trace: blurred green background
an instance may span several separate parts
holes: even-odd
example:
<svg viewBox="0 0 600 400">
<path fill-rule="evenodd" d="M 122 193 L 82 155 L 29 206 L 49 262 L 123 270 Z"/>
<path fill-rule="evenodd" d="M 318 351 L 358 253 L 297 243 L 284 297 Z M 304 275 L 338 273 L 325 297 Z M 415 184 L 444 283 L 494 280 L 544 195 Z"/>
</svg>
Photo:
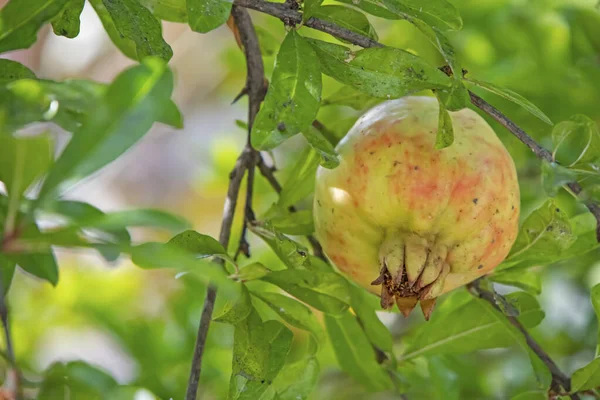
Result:
<svg viewBox="0 0 600 400">
<path fill-rule="evenodd" d="M 206 286 L 189 274 L 177 279 L 172 271 L 139 270 L 124 258 L 109 266 L 94 254 L 59 251 L 58 255 L 61 277 L 57 288 L 19 272 L 9 294 L 16 354 L 26 378 L 34 385 L 43 370 L 56 361 L 82 360 L 98 367 L 120 383 L 136 386 L 136 399 L 182 399 Z M 185 128 L 179 132 L 157 125 L 136 148 L 69 195 L 108 210 L 142 207 L 161 207 L 188 218 L 197 230 L 217 237 L 228 175 L 245 140 L 244 130 L 235 125 L 235 119 L 246 119 L 246 100 L 229 105 L 246 80 L 244 59 L 226 26 L 206 35 L 195 34 L 184 24 L 164 23 L 164 35 L 175 51 L 171 64 L 177 78 L 175 99 L 185 116 Z M 580 112 L 600 123 L 600 4 L 595 0 L 453 0 L 464 20 L 463 30 L 448 33 L 469 76 L 505 86 L 527 97 L 556 123 Z M 543 277 L 543 291 L 540 300 L 547 317 L 532 333 L 568 375 L 594 358 L 598 327 L 589 298 L 589 289 L 600 281 L 600 254 L 598 250 L 584 256 L 534 271 Z M 482 351 L 458 356 L 440 356 L 428 365 L 417 360 L 417 368 L 410 375 L 409 399 L 506 399 L 533 386 L 527 354 L 509 348 Z M 10 53 L 8 57 L 24 63 L 40 77 L 58 80 L 77 76 L 106 82 L 131 63 L 113 47 L 91 7 L 85 5 L 79 37 L 72 40 L 54 36 L 49 28 L 42 30 L 34 48 Z M 225 399 L 231 370 L 232 326 L 216 323 L 211 324 L 201 383 L 201 399 Z M 492 124 L 517 164 L 522 194 L 522 218 L 546 199 L 540 176 L 540 163 L 527 148 L 497 124 Z M 319 355 L 322 373 L 311 399 L 382 399 L 386 396 L 369 394 L 340 370 L 328 344 Z M 387 21 L 368 16 L 383 43 L 411 51 L 440 66 L 443 60 L 422 34 L 405 21 Z M 492 95 L 482 94 L 547 148 L 551 148 L 551 128 L 517 106 Z M 253 13 L 263 49 L 267 75 L 272 71 L 275 53 L 286 32 L 282 23 L 271 17 Z M 348 107 L 323 106 L 318 119 L 340 138 L 361 113 Z M 392 331 L 399 347 L 414 325 L 425 323 L 416 312 L 406 321 L 395 313 L 380 313 L 380 317 Z M 278 148 L 274 155 L 282 181 L 304 144 L 295 138 Z M 257 178 L 255 211 L 262 214 L 277 197 L 263 179 Z M 252 254 L 274 268 L 279 262 L 262 243 L 251 237 Z M 573 215 L 584 210 L 564 191 L 557 196 L 562 209 Z M 141 230 L 132 233 L 136 240 L 167 239 L 166 234 Z M 340 85 L 324 76 L 324 99 Z M 294 330 L 296 349 L 306 345 L 306 332 Z M 327 36 L 302 28 L 303 35 L 333 40 Z M 241 225 L 238 217 L 231 243 L 235 247 Z M 63 143 L 67 137 L 55 127 L 49 127 Z M 431 379 L 440 380 L 445 384 L 432 386 Z M 217 309 L 226 299 L 219 297 Z M 311 207 L 309 201 L 299 207 Z"/>
</svg>

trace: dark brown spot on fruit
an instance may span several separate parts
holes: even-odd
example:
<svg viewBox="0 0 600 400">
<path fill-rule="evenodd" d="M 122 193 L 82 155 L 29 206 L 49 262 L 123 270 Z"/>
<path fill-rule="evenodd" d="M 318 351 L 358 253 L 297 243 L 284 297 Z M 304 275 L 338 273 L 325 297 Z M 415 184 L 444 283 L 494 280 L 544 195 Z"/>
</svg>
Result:
<svg viewBox="0 0 600 400">
<path fill-rule="evenodd" d="M 478 201 L 478 198 L 475 198 L 472 200 L 475 205 L 477 205 Z"/>
</svg>

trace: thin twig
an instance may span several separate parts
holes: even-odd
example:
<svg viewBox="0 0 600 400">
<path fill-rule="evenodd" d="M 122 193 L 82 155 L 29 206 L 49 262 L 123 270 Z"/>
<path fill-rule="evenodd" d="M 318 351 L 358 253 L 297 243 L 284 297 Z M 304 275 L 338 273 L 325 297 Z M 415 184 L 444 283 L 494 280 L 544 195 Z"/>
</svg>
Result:
<svg viewBox="0 0 600 400">
<path fill-rule="evenodd" d="M 6 349 L 5 352 L 6 358 L 9 364 L 9 370 L 7 373 L 7 378 L 5 384 L 7 391 L 13 394 L 16 400 L 21 400 L 22 398 L 20 372 L 16 360 L 10 327 L 8 306 L 6 300 L 6 294 L 4 291 L 4 284 L 0 275 L 0 319 L 2 323 Z"/>
<path fill-rule="evenodd" d="M 570 378 L 562 372 L 553 360 L 535 340 L 529 333 L 516 317 L 505 314 L 497 303 L 497 299 L 500 295 L 481 287 L 480 282 L 481 278 L 469 284 L 468 287 L 473 293 L 490 304 L 498 311 L 503 314 L 510 323 L 521 332 L 525 339 L 528 346 L 540 359 L 548 368 L 551 373 L 553 382 L 552 386 L 555 391 L 560 392 L 560 387 L 569 392 L 571 385 Z M 575 393 L 570 395 L 571 399 L 575 400 L 581 398 Z"/>
<path fill-rule="evenodd" d="M 264 71 L 256 34 L 250 17 L 246 10 L 233 6 L 232 13 L 239 32 L 239 38 L 243 45 L 246 56 L 248 72 L 247 84 L 249 99 L 249 108 L 248 123 L 250 131 L 261 102 L 264 97 L 264 88 L 263 81 Z M 227 195 L 225 202 L 219 240 L 223 247 L 228 248 L 237 200 L 241 184 L 246 171 L 254 168 L 257 159 L 255 151 L 248 143 L 239 157 L 231 174 Z M 202 358 L 216 298 L 217 290 L 214 285 L 209 284 L 199 326 L 185 400 L 196 400 L 198 385 L 201 373 Z"/>
<path fill-rule="evenodd" d="M 332 35 L 336 37 L 365 48 L 372 47 L 382 47 L 382 44 L 372 39 L 339 26 L 334 23 L 323 20 L 317 18 L 311 17 L 303 25 Z M 235 0 L 234 4 L 243 7 L 248 8 L 277 17 L 287 25 L 300 24 L 302 21 L 302 14 L 298 11 L 291 9 L 287 4 L 267 2 L 260 0 Z"/>
</svg>

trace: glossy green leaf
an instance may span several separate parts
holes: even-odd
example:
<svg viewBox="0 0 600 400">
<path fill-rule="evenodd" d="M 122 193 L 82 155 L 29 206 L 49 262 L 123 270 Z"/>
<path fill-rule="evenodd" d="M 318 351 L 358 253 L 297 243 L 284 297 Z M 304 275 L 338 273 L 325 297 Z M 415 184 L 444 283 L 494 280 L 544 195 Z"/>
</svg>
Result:
<svg viewBox="0 0 600 400">
<path fill-rule="evenodd" d="M 141 0 L 140 3 L 145 7 L 151 11 L 154 16 L 162 20 L 174 22 L 188 23 L 188 18 L 186 4 L 186 0 Z"/>
<path fill-rule="evenodd" d="M 573 166 L 577 166 L 584 165 L 588 163 L 596 163 L 600 161 L 600 131 L 596 122 L 584 115 L 573 115 L 569 120 L 558 123 L 554 128 L 552 132 L 552 139 L 554 147 L 553 156 L 556 160 L 564 165 Z"/>
<path fill-rule="evenodd" d="M 58 362 L 51 365 L 46 371 L 38 393 L 37 397 L 41 399 L 56 399 L 73 398 L 71 399 L 83 398 L 91 400 L 103 400 L 105 393 L 117 387 L 117 382 L 107 373 L 89 364 L 79 361 L 72 361 L 67 363 Z"/>
<path fill-rule="evenodd" d="M 325 322 L 328 334 L 338 363 L 343 370 L 363 385 L 373 391 L 383 391 L 393 388 L 392 381 L 383 367 L 377 363 L 375 353 L 367 337 L 354 316 L 347 312 L 342 316 L 336 318 L 326 315 Z"/>
<path fill-rule="evenodd" d="M 240 280 L 245 281 L 249 281 L 259 279 L 271 272 L 270 270 L 260 263 L 254 262 L 240 268 L 239 276 Z"/>
<path fill-rule="evenodd" d="M 113 230 L 136 226 L 141 227 L 145 226 L 161 228 L 175 231 L 187 228 L 190 224 L 183 218 L 160 210 L 146 209 L 136 209 L 134 210 L 118 211 L 101 215 L 87 219 L 77 221 L 78 225 L 85 228 L 104 230 Z"/>
<path fill-rule="evenodd" d="M 175 236 L 169 240 L 168 244 L 182 249 L 188 252 L 196 254 L 199 258 L 215 255 L 227 255 L 227 252 L 220 242 L 210 236 L 191 230 L 187 230 Z"/>
<path fill-rule="evenodd" d="M 359 111 L 375 106 L 377 103 L 381 102 L 381 99 L 375 98 L 357 90 L 350 86 L 344 86 L 323 100 L 323 106 L 330 105 L 336 105 L 347 106 Z"/>
<path fill-rule="evenodd" d="M 571 226 L 568 218 L 564 211 L 560 210 L 553 200 L 549 200 L 539 208 L 531 213 L 521 225 L 517 238 L 511 249 L 510 253 L 504 262 L 505 266 L 514 265 L 527 259 L 536 259 L 544 257 L 552 259 L 553 257 L 557 258 L 575 242 L 577 238 L 572 232 Z"/>
<path fill-rule="evenodd" d="M 102 7 L 97 0 L 93 0 L 92 3 L 111 38 L 116 46 L 127 56 L 139 61 L 149 56 L 156 56 L 166 61 L 170 60 L 173 54 L 171 47 L 165 42 L 162 36 L 162 27 L 160 21 L 146 8 L 135 0 L 102 0 Z"/>
<path fill-rule="evenodd" d="M 390 332 L 377 316 L 375 312 L 375 309 L 370 306 L 367 297 L 369 295 L 364 289 L 349 283 L 349 287 L 351 296 L 351 306 L 355 313 L 365 333 L 372 345 L 386 352 L 392 353 L 393 340 Z"/>
<path fill-rule="evenodd" d="M 454 141 L 454 135 L 452 119 L 446 108 L 444 102 L 438 97 L 439 110 L 438 125 L 438 130 L 436 135 L 436 139 L 435 148 L 439 150 L 451 146 Z"/>
<path fill-rule="evenodd" d="M 55 286 L 58 282 L 59 276 L 59 272 L 55 257 L 51 249 L 47 249 L 34 253 L 8 253 L 7 257 L 25 271 L 37 277 L 47 281 Z M 26 226 L 22 233 L 25 237 L 38 234 L 40 233 L 39 228 L 33 223 Z"/>
<path fill-rule="evenodd" d="M 535 295 L 540 295 L 542 288 L 541 275 L 539 271 L 515 269 L 497 271 L 488 277 L 491 281 L 520 288 Z"/>
<path fill-rule="evenodd" d="M 21 136 L 15 137 L 11 135 L 0 135 L 0 181 L 3 182 L 8 193 L 8 200 L 7 221 L 5 224 L 10 231 L 14 228 L 21 199 L 23 195 L 31 185 L 45 173 L 51 164 L 53 156 L 53 142 L 49 134 L 45 134 L 33 136 Z"/>
<path fill-rule="evenodd" d="M 468 91 L 460 79 L 452 79 L 452 86 L 448 89 L 442 89 L 436 90 L 436 96 L 438 100 L 444 103 L 445 108 L 449 111 L 459 111 L 468 107 L 470 103 L 470 99 Z"/>
<path fill-rule="evenodd" d="M 283 184 L 277 205 L 282 208 L 286 208 L 295 204 L 313 193 L 315 181 L 316 172 L 319 165 L 320 156 L 316 151 L 311 148 L 306 148 L 296 162 L 291 167 L 291 172 Z"/>
<path fill-rule="evenodd" d="M 308 249 L 302 245 L 296 242 L 274 229 L 272 225 L 268 222 L 261 223 L 256 222 L 248 225 L 248 229 L 265 241 L 277 255 L 282 262 L 289 268 L 295 269 L 300 268 L 306 268 L 309 266 Z"/>
<path fill-rule="evenodd" d="M 240 285 L 240 295 L 234 300 L 230 300 L 224 305 L 222 310 L 216 311 L 213 320 L 217 322 L 227 323 L 234 325 L 241 322 L 248 317 L 253 310 L 252 303 L 249 292 L 245 285 Z"/>
<path fill-rule="evenodd" d="M 258 291 L 252 291 L 252 294 L 264 302 L 286 322 L 293 326 L 307 331 L 314 335 L 318 344 L 323 338 L 323 330 L 317 318 L 307 306 L 288 296 L 276 293 Z"/>
<path fill-rule="evenodd" d="M 72 38 L 78 36 L 80 29 L 80 16 L 83 10 L 85 4 L 85 0 L 68 0 L 63 9 L 52 21 L 53 32 L 57 35 Z"/>
<path fill-rule="evenodd" d="M 440 356 L 433 356 L 428 357 L 427 364 L 430 378 L 432 383 L 439 398 L 446 400 L 460 400 L 460 385 L 458 371 L 454 370 L 444 362 L 444 357 Z"/>
<path fill-rule="evenodd" d="M 386 7 L 392 11 L 397 10 L 426 22 L 429 25 L 435 28 L 446 30 L 459 30 L 462 26 L 462 20 L 458 11 L 448 0 L 430 0 L 426 1 L 414 0 L 382 0 Z"/>
<path fill-rule="evenodd" d="M 281 209 L 278 207 L 274 207 L 278 211 L 265 217 L 271 224 L 275 231 L 285 234 L 294 235 L 311 235 L 314 231 L 314 218 L 311 210 L 301 210 L 293 212 L 286 209 Z"/>
<path fill-rule="evenodd" d="M 316 40 L 310 40 L 320 60 L 322 72 L 344 84 L 352 86 L 357 89 L 372 96 L 382 98 L 397 98 L 426 89 L 437 89 L 451 86 L 450 78 L 441 71 L 430 65 L 423 59 L 405 51 L 389 47 L 364 49 L 354 52 L 344 46 Z"/>
<path fill-rule="evenodd" d="M 374 40 L 378 40 L 378 36 L 374 28 L 364 14 L 354 9 L 345 6 L 329 5 L 325 5 L 317 8 L 311 15 L 315 17 L 330 22 L 348 30 L 370 38 Z"/>
<path fill-rule="evenodd" d="M 275 271 L 261 278 L 264 281 L 274 284 L 278 286 L 300 300 L 325 313 L 335 315 L 340 315 L 346 311 L 350 302 L 350 295 L 348 286 L 346 280 L 338 274 L 331 272 L 327 272 L 307 270 L 299 270 L 287 269 L 289 270 Z"/>
<path fill-rule="evenodd" d="M 510 89 L 502 88 L 491 83 L 477 80 L 471 78 L 467 78 L 464 80 L 508 100 L 522 107 L 533 115 L 549 125 L 553 125 L 552 121 L 538 108 L 533 104 L 522 96 Z"/>
<path fill-rule="evenodd" d="M 261 52 L 264 56 L 272 56 L 276 54 L 279 49 L 280 45 L 280 40 L 267 30 L 255 24 L 256 33 L 259 41 Z M 246 126 L 242 129 L 247 129 L 247 123 Z"/>
<path fill-rule="evenodd" d="M 321 132 L 312 125 L 309 125 L 302 133 L 307 140 L 311 147 L 319 153 L 321 158 L 320 165 L 326 168 L 333 169 L 339 165 L 338 155 L 334 147 Z"/>
<path fill-rule="evenodd" d="M 306 359 L 300 360 L 291 364 L 286 364 L 275 379 L 272 386 L 276 393 L 276 400 L 307 400 L 310 394 L 316 386 L 320 370 L 319 364 L 316 358 L 312 357 Z"/>
<path fill-rule="evenodd" d="M 596 358 L 587 365 L 579 369 L 573 373 L 571 380 L 571 390 L 574 392 L 587 390 L 597 388 L 600 384 L 600 358 Z"/>
<path fill-rule="evenodd" d="M 291 345 L 293 336 L 292 332 L 279 322 L 272 320 L 263 323 L 256 311 L 252 311 L 247 318 L 235 325 L 233 355 L 233 363 L 232 374 L 230 382 L 228 399 L 245 400 L 256 400 L 267 390 L 283 366 Z"/>
<path fill-rule="evenodd" d="M 232 1 L 230 0 L 186 0 L 186 5 L 189 24 L 192 30 L 201 33 L 206 33 L 211 31 L 226 23 L 231 13 Z"/>
<path fill-rule="evenodd" d="M 388 10 L 383 3 L 379 0 L 362 0 L 358 1 L 354 0 L 336 0 L 338 1 L 358 8 L 372 15 L 382 18 L 394 20 L 400 18 L 398 15 Z"/>
<path fill-rule="evenodd" d="M 323 1 L 324 0 L 305 0 L 303 3 L 303 7 L 302 12 L 303 22 L 307 21 L 310 17 L 314 16 L 315 12 L 319 9 Z"/>
<path fill-rule="evenodd" d="M 401 358 L 407 360 L 421 356 L 451 353 L 460 354 L 482 349 L 506 347 L 515 344 L 514 338 L 508 335 L 503 324 L 496 315 L 488 311 L 483 301 L 473 298 L 465 291 L 453 293 L 432 316 L 429 322 L 416 328 L 413 332 L 412 339 Z M 518 320 L 526 327 L 531 328 L 540 323 L 545 315 L 536 299 L 532 296 L 523 292 L 517 292 L 507 295 L 506 299 L 517 307 L 519 312 Z M 458 304 L 450 310 L 444 308 L 446 302 Z"/>
<path fill-rule="evenodd" d="M 0 11 L 0 54 L 12 50 L 29 48 L 37 39 L 37 33 L 42 26 L 60 13 L 68 0 L 10 0 Z"/>
<path fill-rule="evenodd" d="M 295 30 L 291 30 L 287 35 L 280 48 L 267 94 L 252 129 L 252 145 L 258 149 L 263 150 L 273 149 L 287 139 L 304 130 L 312 123 L 317 114 L 321 98 L 321 76 L 318 60 L 312 48 Z"/>
<path fill-rule="evenodd" d="M 24 79 L 36 79 L 35 75 L 30 69 L 18 62 L 6 59 L 0 59 L 0 85 L 3 85 L 7 83 L 15 80 Z"/>
<path fill-rule="evenodd" d="M 550 163 L 543 159 L 542 164 L 542 184 L 547 195 L 551 197 L 556 197 L 560 188 L 561 188 L 568 183 L 577 181 L 577 173 L 554 162 Z"/>
<path fill-rule="evenodd" d="M 133 146 L 150 128 L 163 108 L 168 103 L 173 87 L 173 78 L 171 72 L 162 60 L 155 58 L 146 58 L 141 64 L 133 67 L 120 74 L 110 86 L 96 107 L 95 112 L 88 115 L 79 131 L 73 137 L 51 170 L 40 192 L 40 202 L 55 193 L 68 184 L 76 182 L 105 166 Z"/>
<path fill-rule="evenodd" d="M 593 306 L 596 315 L 596 319 L 600 322 L 600 284 L 597 284 L 592 288 L 591 293 L 591 302 Z M 597 336 L 596 353 L 597 358 L 600 354 L 600 328 L 599 328 Z"/>
</svg>

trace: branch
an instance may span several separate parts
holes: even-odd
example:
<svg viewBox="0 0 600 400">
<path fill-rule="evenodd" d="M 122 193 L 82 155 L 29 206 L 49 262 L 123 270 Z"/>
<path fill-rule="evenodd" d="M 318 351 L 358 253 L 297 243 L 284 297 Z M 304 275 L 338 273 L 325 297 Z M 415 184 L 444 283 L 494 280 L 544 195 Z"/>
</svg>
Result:
<svg viewBox="0 0 600 400">
<path fill-rule="evenodd" d="M 365 48 L 372 47 L 384 47 L 381 43 L 362 35 L 341 27 L 333 23 L 312 17 L 303 23 L 305 26 L 327 33 L 338 38 L 343 39 L 354 44 Z M 298 24 L 302 23 L 302 13 L 292 9 L 286 4 L 267 2 L 260 0 L 235 0 L 234 3 L 239 6 L 252 9 L 278 18 L 287 25 L 294 24 Z"/>
<path fill-rule="evenodd" d="M 232 15 L 239 34 L 235 37 L 241 41 L 246 55 L 248 75 L 246 85 L 249 98 L 248 133 L 248 138 L 246 146 L 240 155 L 230 176 L 230 181 L 225 202 L 219 240 L 223 247 L 227 249 L 229 244 L 236 205 L 241 184 L 246 171 L 249 171 L 249 189 L 250 203 L 247 202 L 246 209 L 251 206 L 253 171 L 257 161 L 257 152 L 250 146 L 250 131 L 261 102 L 265 94 L 263 82 L 264 71 L 256 33 L 250 17 L 246 10 L 233 6 Z M 196 400 L 201 370 L 202 360 L 209 328 L 216 299 L 217 290 L 214 285 L 209 284 L 201 316 L 199 328 L 195 345 L 190 374 L 185 400 Z"/>
<path fill-rule="evenodd" d="M 519 330 L 524 337 L 528 346 L 542 361 L 548 368 L 552 375 L 552 386 L 555 391 L 560 392 L 560 387 L 564 388 L 566 391 L 570 391 L 571 385 L 570 378 L 561 371 L 556 364 L 528 332 L 516 317 L 506 315 L 497 304 L 496 298 L 501 295 L 483 288 L 480 286 L 481 278 L 480 278 L 467 285 L 473 294 L 486 301 L 494 307 L 498 311 L 503 314 L 512 325 Z M 580 399 L 579 395 L 575 393 L 570 395 L 571 399 L 576 400 Z"/>
<path fill-rule="evenodd" d="M 6 294 L 3 289 L 2 277 L 0 275 L 0 319 L 2 323 L 3 330 L 6 348 L 5 354 L 9 365 L 9 369 L 7 372 L 7 377 L 4 384 L 4 389 L 0 390 L 0 395 L 5 390 L 17 400 L 22 400 L 21 383 L 21 377 L 14 352 L 12 337 L 10 330 L 9 315 L 9 310 L 6 301 Z"/>
</svg>

